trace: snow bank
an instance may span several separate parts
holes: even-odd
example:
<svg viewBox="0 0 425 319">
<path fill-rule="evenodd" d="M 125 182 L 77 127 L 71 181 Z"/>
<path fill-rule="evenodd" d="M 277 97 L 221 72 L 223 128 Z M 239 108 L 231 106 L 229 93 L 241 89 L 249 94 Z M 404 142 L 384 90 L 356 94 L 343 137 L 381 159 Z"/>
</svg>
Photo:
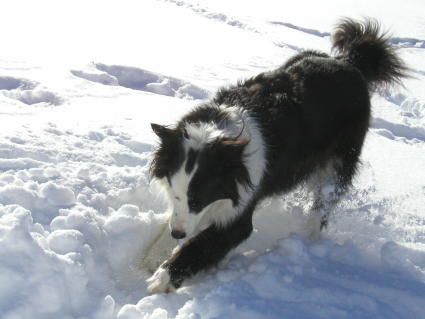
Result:
<svg viewBox="0 0 425 319">
<path fill-rule="evenodd" d="M 65 313 L 73 316 L 92 315 L 100 310 L 105 315 L 104 307 L 109 307 L 111 319 L 114 309 L 109 303 L 115 304 L 114 298 L 108 297 L 105 306 L 102 300 L 117 291 L 115 298 L 122 301 L 128 298 L 123 291 L 133 289 L 141 295 L 145 286 L 144 281 L 145 275 L 141 269 L 140 264 L 144 249 L 153 239 L 164 220 L 162 216 L 151 213 L 141 213 L 136 206 L 127 205 L 105 217 L 97 215 L 95 211 L 86 209 L 62 210 L 61 215 L 53 219 L 48 231 L 40 224 L 34 222 L 29 211 L 17 205 L 9 205 L 0 207 L 0 279 L 2 284 L 0 290 L 0 308 L 4 318 L 53 318 L 62 317 Z"/>
<path fill-rule="evenodd" d="M 36 133 L 40 142 L 33 142 L 29 136 L 30 130 L 11 138 L 7 137 L 1 141 L 1 152 L 9 157 L 1 160 L 0 183 L 0 311 L 3 318 L 58 318 L 87 316 L 91 318 L 113 318 L 122 304 L 139 301 L 140 296 L 146 295 L 145 280 L 147 273 L 142 268 L 144 252 L 151 244 L 165 224 L 164 205 L 161 198 L 153 194 L 147 176 L 146 158 L 153 148 L 151 144 L 144 143 L 108 128 L 92 130 L 82 135 L 59 129 L 49 124 Z M 82 144 L 86 149 L 82 152 L 69 152 L 70 146 L 80 150 Z M 98 151 L 93 153 L 87 146 L 97 143 Z M 126 159 L 116 154 L 129 154 Z M 33 158 L 20 158 L 24 154 Z M 131 162 L 128 158 L 139 159 Z M 55 151 L 47 151 L 51 146 Z M 80 161 L 67 160 L 73 158 Z"/>
</svg>

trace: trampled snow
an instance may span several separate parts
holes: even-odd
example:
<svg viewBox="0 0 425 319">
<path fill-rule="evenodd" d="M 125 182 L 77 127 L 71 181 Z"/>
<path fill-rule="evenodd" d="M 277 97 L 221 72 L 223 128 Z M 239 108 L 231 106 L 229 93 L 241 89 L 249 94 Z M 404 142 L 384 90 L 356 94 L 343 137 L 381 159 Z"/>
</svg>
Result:
<svg viewBox="0 0 425 319">
<path fill-rule="evenodd" d="M 425 30 L 424 5 L 421 0 L 398 1 L 297 1 L 293 3 L 278 1 L 159 0 L 110 2 L 106 1 L 17 1 L 2 5 L 0 65 L 0 317 L 7 319 L 92 318 L 96 319 L 181 318 L 425 318 Z M 149 163 L 156 141 L 150 129 L 150 122 L 170 124 L 221 86 L 278 66 L 294 53 L 307 48 L 329 51 L 329 31 L 341 15 L 356 17 L 365 15 L 378 17 L 393 33 L 392 42 L 409 64 L 413 77 L 405 81 L 405 87 L 382 90 L 373 95 L 373 118 L 362 157 L 362 165 L 351 192 L 346 195 L 331 220 L 328 230 L 312 239 L 307 214 L 312 201 L 302 186 L 290 194 L 263 201 L 256 214 L 254 234 L 217 267 L 194 277 L 175 293 L 148 296 L 145 281 L 149 276 L 145 255 L 166 224 L 166 204 L 149 178 Z"/>
</svg>

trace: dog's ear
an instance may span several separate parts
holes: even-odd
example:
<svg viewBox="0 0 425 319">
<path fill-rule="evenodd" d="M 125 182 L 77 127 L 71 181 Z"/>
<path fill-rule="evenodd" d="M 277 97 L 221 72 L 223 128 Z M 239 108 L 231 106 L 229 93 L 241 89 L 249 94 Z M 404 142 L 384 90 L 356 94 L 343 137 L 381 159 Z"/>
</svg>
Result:
<svg viewBox="0 0 425 319">
<path fill-rule="evenodd" d="M 247 139 L 239 139 L 235 140 L 231 139 L 224 139 L 220 141 L 220 142 L 223 147 L 238 150 L 236 149 L 243 150 L 249 142 L 249 140 Z"/>
<path fill-rule="evenodd" d="M 151 123 L 151 127 L 153 131 L 162 141 L 167 140 L 175 136 L 176 134 L 175 130 L 168 128 L 165 126 L 153 123 Z"/>
<path fill-rule="evenodd" d="M 221 148 L 228 159 L 231 160 L 233 159 L 237 161 L 240 161 L 242 157 L 243 152 L 249 141 L 248 139 L 239 139 L 235 140 L 231 139 L 224 139 L 219 142 L 219 148 Z"/>
</svg>

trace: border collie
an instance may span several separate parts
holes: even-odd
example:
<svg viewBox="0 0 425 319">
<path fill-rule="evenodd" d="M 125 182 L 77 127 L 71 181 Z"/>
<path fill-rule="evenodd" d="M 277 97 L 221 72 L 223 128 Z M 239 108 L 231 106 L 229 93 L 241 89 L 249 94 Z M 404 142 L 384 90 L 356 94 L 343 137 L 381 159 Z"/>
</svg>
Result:
<svg viewBox="0 0 425 319">
<path fill-rule="evenodd" d="M 253 229 L 252 218 L 257 204 L 266 197 L 287 192 L 302 182 L 312 179 L 316 180 L 312 215 L 317 216 L 317 229 L 326 226 L 329 214 L 341 196 L 348 189 L 355 174 L 370 118 L 370 93 L 379 86 L 397 83 L 406 75 L 407 69 L 390 44 L 388 36 L 380 30 L 379 24 L 374 19 L 361 22 L 345 19 L 337 25 L 332 37 L 333 55 L 314 51 L 305 51 L 296 55 L 274 71 L 266 72 L 232 86 L 220 89 L 213 99 L 197 107 L 186 115 L 174 126 L 150 125 L 161 141 L 152 161 L 151 175 L 160 182 L 168 195 L 171 210 L 170 229 L 172 237 L 185 240 L 148 280 L 150 293 L 171 291 L 181 286 L 183 281 L 197 273 L 217 264 L 233 248 L 249 237 Z"/>
</svg>

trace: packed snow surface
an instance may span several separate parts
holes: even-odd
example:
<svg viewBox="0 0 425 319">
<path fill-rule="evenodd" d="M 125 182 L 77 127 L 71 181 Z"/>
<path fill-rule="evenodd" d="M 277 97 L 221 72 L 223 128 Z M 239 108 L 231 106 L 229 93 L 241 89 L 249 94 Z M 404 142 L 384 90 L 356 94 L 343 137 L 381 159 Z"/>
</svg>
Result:
<svg viewBox="0 0 425 319">
<path fill-rule="evenodd" d="M 96 319 L 181 318 L 425 318 L 425 16 L 425 4 L 422 0 L 394 1 L 298 1 L 294 3 L 279 1 L 170 0 L 122 1 L 17 1 L 2 4 L 0 74 L 0 318 L 7 319 L 92 318 Z M 149 178 L 149 164 L 156 141 L 150 129 L 150 122 L 170 124 L 221 86 L 278 66 L 293 54 L 307 48 L 329 51 L 329 35 L 335 22 L 342 16 L 357 18 L 366 15 L 375 17 L 392 30 L 392 41 L 411 68 L 412 78 L 405 80 L 405 87 L 385 89 L 373 95 L 373 118 L 362 156 L 362 165 L 352 191 L 346 195 L 332 218 L 328 230 L 313 240 L 309 238 L 307 217 L 310 200 L 302 185 L 290 194 L 264 201 L 255 215 L 255 233 L 216 268 L 195 276 L 174 293 L 148 296 L 145 281 L 149 274 L 143 262 L 145 254 L 166 223 L 166 205 Z"/>
</svg>

